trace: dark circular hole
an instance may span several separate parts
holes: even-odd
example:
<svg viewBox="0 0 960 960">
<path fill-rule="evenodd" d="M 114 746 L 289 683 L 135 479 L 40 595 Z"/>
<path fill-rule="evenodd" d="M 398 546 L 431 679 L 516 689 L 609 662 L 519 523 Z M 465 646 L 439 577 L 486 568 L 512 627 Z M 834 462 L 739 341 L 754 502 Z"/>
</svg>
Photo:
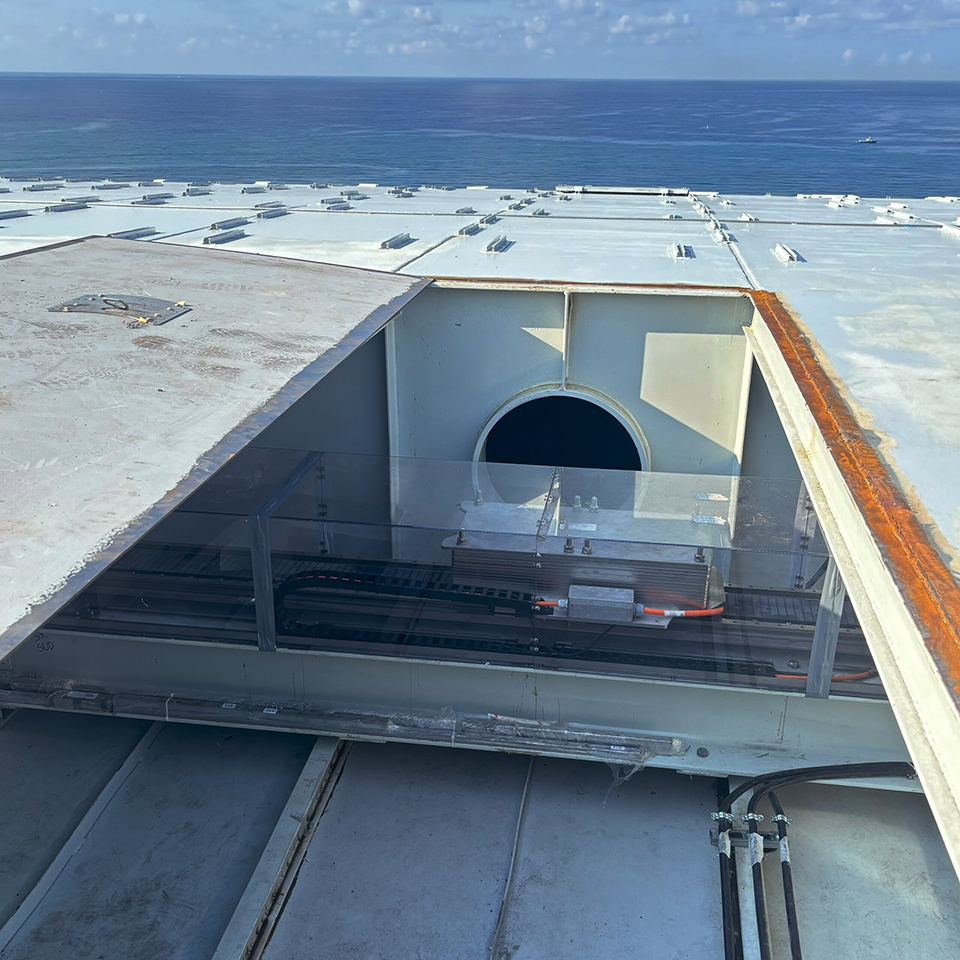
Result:
<svg viewBox="0 0 960 960">
<path fill-rule="evenodd" d="M 709 754 L 708 748 L 704 747 L 699 747 L 696 752 L 698 757 L 702 758 L 706 758 Z"/>
<path fill-rule="evenodd" d="M 642 470 L 640 457 L 629 433 L 615 417 L 595 404 L 579 398 L 566 396 L 549 396 L 528 401 L 505 414 L 493 427 L 486 440 L 486 461 L 491 462 L 635 471 Z"/>
<path fill-rule="evenodd" d="M 508 412 L 490 429 L 485 446 L 485 458 L 488 464 L 509 464 L 571 468 L 564 474 L 562 494 L 564 504 L 569 507 L 578 494 L 585 506 L 596 496 L 599 508 L 618 509 L 633 498 L 635 479 L 633 474 L 643 469 L 639 454 L 629 433 L 615 417 L 597 405 L 579 398 L 567 396 L 551 396 L 531 400 Z M 542 472 L 492 467 L 490 471 L 491 481 L 505 501 L 525 502 L 542 492 Z M 599 475 L 597 470 L 622 472 Z"/>
</svg>

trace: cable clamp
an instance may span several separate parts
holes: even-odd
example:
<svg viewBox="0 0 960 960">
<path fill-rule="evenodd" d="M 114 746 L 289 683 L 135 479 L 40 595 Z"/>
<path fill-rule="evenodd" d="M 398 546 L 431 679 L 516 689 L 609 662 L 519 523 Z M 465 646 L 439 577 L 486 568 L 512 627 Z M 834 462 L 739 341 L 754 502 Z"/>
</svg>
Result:
<svg viewBox="0 0 960 960">
<path fill-rule="evenodd" d="M 711 815 L 711 819 L 715 821 L 727 821 L 732 825 L 734 822 L 734 818 L 732 814 L 727 812 L 713 812 Z"/>
<path fill-rule="evenodd" d="M 754 821 L 758 823 L 762 822 L 764 819 L 763 815 L 755 813 L 749 812 L 741 816 L 741 822 L 748 823 L 746 822 Z"/>
<path fill-rule="evenodd" d="M 785 825 L 789 825 L 793 822 L 792 818 L 782 814 L 771 816 L 770 821 L 778 823 L 781 822 L 785 824 Z"/>
</svg>

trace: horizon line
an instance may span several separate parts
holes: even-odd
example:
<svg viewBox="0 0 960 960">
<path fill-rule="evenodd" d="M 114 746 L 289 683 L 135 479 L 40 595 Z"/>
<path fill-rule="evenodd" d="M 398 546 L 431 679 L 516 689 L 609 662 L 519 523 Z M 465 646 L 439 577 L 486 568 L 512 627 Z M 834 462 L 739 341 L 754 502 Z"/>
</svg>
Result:
<svg viewBox="0 0 960 960">
<path fill-rule="evenodd" d="M 414 76 L 347 74 L 254 74 L 232 73 L 134 73 L 115 71 L 100 72 L 84 71 L 0 71 L 0 78 L 5 77 L 165 79 L 268 80 L 346 80 L 369 81 L 423 81 L 427 80 L 504 83 L 679 83 L 739 84 L 752 83 L 775 84 L 889 84 L 893 85 L 912 84 L 960 84 L 960 79 L 914 79 L 908 78 L 884 79 L 826 78 L 821 79 L 799 78 L 667 78 L 645 77 L 624 78 L 606 77 L 527 77 L 430 75 Z"/>
</svg>

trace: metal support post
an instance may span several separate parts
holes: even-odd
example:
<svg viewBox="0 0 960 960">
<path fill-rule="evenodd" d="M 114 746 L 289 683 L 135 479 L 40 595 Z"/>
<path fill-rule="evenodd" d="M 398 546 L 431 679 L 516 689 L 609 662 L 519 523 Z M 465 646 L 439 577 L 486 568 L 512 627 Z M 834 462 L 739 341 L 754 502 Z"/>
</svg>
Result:
<svg viewBox="0 0 960 960">
<path fill-rule="evenodd" d="M 824 576 L 823 585 L 807 674 L 806 697 L 827 698 L 829 694 L 846 591 L 835 562 L 831 556 Z"/>
<path fill-rule="evenodd" d="M 248 517 L 251 540 L 251 557 L 258 640 L 259 649 L 274 652 L 277 648 L 271 540 L 270 533 L 270 519 L 273 513 L 307 475 L 320 465 L 321 453 L 309 453 L 291 472 L 264 503 Z"/>
</svg>

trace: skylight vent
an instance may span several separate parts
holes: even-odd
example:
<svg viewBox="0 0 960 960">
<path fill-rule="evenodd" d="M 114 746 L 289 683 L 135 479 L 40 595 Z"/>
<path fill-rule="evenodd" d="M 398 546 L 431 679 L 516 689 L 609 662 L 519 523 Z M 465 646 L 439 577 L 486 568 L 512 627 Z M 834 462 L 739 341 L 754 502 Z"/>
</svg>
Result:
<svg viewBox="0 0 960 960">
<path fill-rule="evenodd" d="M 55 190 L 62 190 L 66 185 L 61 182 L 59 183 L 38 183 L 29 185 L 22 188 L 25 192 L 39 192 Z"/>
<path fill-rule="evenodd" d="M 524 205 L 523 201 L 519 201 L 509 205 L 508 209 L 510 210 L 517 211 L 523 209 Z"/>
<path fill-rule="evenodd" d="M 284 206 L 278 206 L 261 210 L 257 215 L 259 219 L 273 219 L 287 215 L 291 212 Z"/>
<path fill-rule="evenodd" d="M 485 247 L 485 251 L 489 253 L 502 253 L 509 249 L 514 244 L 505 236 L 498 236 Z"/>
<path fill-rule="evenodd" d="M 102 197 L 82 196 L 77 196 L 75 197 L 65 197 L 61 198 L 61 202 L 66 203 L 81 203 L 85 204 L 98 203 L 102 202 Z"/>
<path fill-rule="evenodd" d="M 462 236 L 471 236 L 480 232 L 481 228 L 480 223 L 473 223 L 461 228 L 457 233 Z"/>
<path fill-rule="evenodd" d="M 493 224 L 499 221 L 500 218 L 495 215 L 491 214 L 483 218 L 479 222 L 482 224 Z"/>
<path fill-rule="evenodd" d="M 143 199 L 132 201 L 132 205 L 164 205 L 166 201 L 164 199 L 154 198 Z"/>
<path fill-rule="evenodd" d="M 212 181 L 194 181 L 187 183 L 187 187 L 208 187 L 212 186 Z"/>
<path fill-rule="evenodd" d="M 0 194 L 7 194 L 11 193 L 11 189 L 7 187 L 0 187 Z"/>
<path fill-rule="evenodd" d="M 285 207 L 285 203 L 282 201 L 266 201 L 254 205 L 254 209 L 265 209 Z"/>
<path fill-rule="evenodd" d="M 27 210 L 6 210 L 4 211 L 0 211 L 0 220 L 12 219 L 30 216 L 32 214 Z"/>
<path fill-rule="evenodd" d="M 94 184 L 91 189 L 98 190 L 110 190 L 127 189 L 131 187 L 131 183 L 115 182 L 106 182 L 99 184 Z"/>
<path fill-rule="evenodd" d="M 134 240 L 156 235 L 158 234 L 157 228 L 150 226 L 147 226 L 108 234 L 108 236 L 115 239 L 123 239 Z"/>
<path fill-rule="evenodd" d="M 458 209 L 454 212 L 459 215 L 472 215 L 476 213 L 476 211 L 472 206 L 467 206 Z"/>
<path fill-rule="evenodd" d="M 164 193 L 148 194 L 142 197 L 143 200 L 166 200 L 175 198 L 175 193 L 165 192 Z"/>
<path fill-rule="evenodd" d="M 691 259 L 695 258 L 693 248 L 682 243 L 676 242 L 668 244 L 667 255 L 674 259 Z"/>
<path fill-rule="evenodd" d="M 396 249 L 404 247 L 414 242 L 414 240 L 409 233 L 399 233 L 383 241 L 380 245 L 381 249 Z"/>
<path fill-rule="evenodd" d="M 215 222 L 210 227 L 211 230 L 225 230 L 243 226 L 249 224 L 250 219 L 242 217 L 237 217 Z"/>
<path fill-rule="evenodd" d="M 267 185 L 269 190 L 288 190 L 289 188 L 287 184 L 281 183 L 272 183 L 272 182 Z"/>
<path fill-rule="evenodd" d="M 203 244 L 223 244 L 246 237 L 248 235 L 241 229 L 236 229 L 208 236 L 203 239 Z"/>
<path fill-rule="evenodd" d="M 551 215 L 550 212 L 542 208 L 538 208 L 533 210 L 531 215 L 535 217 L 546 217 Z"/>
<path fill-rule="evenodd" d="M 44 208 L 45 212 L 51 213 L 72 211 L 73 210 L 88 209 L 88 205 L 81 200 L 76 202 L 63 202 L 50 205 Z"/>
<path fill-rule="evenodd" d="M 512 195 L 506 194 L 508 195 L 501 195 L 499 198 L 500 201 L 512 201 L 513 199 Z"/>
<path fill-rule="evenodd" d="M 778 242 L 772 250 L 773 254 L 782 262 L 786 263 L 797 262 L 805 262 L 805 259 L 793 248 Z"/>
<path fill-rule="evenodd" d="M 208 195 L 212 194 L 212 190 L 207 188 L 193 187 L 189 187 L 185 190 L 183 195 L 188 197 Z"/>
<path fill-rule="evenodd" d="M 757 222 L 759 219 L 755 216 L 745 212 L 740 215 L 738 219 L 745 222 Z"/>
<path fill-rule="evenodd" d="M 244 194 L 258 194 L 266 192 L 266 188 L 262 186 L 253 185 L 255 186 L 247 186 L 242 188 L 241 193 Z"/>
<path fill-rule="evenodd" d="M 345 201 L 333 200 L 331 202 L 327 202 L 325 207 L 327 210 L 342 211 L 352 209 L 351 205 Z"/>
<path fill-rule="evenodd" d="M 318 181 L 310 184 L 310 189 L 327 189 L 333 186 L 332 184 Z"/>
<path fill-rule="evenodd" d="M 682 220 L 682 215 L 674 213 L 669 213 L 664 215 L 661 219 L 670 220 Z"/>
<path fill-rule="evenodd" d="M 166 182 L 164 179 L 153 179 L 151 180 L 147 180 L 139 181 L 138 184 L 139 187 L 150 187 L 162 185 Z"/>
<path fill-rule="evenodd" d="M 888 226 L 900 226 L 904 225 L 900 221 L 895 219 L 890 216 L 876 216 L 875 223 Z"/>
</svg>

